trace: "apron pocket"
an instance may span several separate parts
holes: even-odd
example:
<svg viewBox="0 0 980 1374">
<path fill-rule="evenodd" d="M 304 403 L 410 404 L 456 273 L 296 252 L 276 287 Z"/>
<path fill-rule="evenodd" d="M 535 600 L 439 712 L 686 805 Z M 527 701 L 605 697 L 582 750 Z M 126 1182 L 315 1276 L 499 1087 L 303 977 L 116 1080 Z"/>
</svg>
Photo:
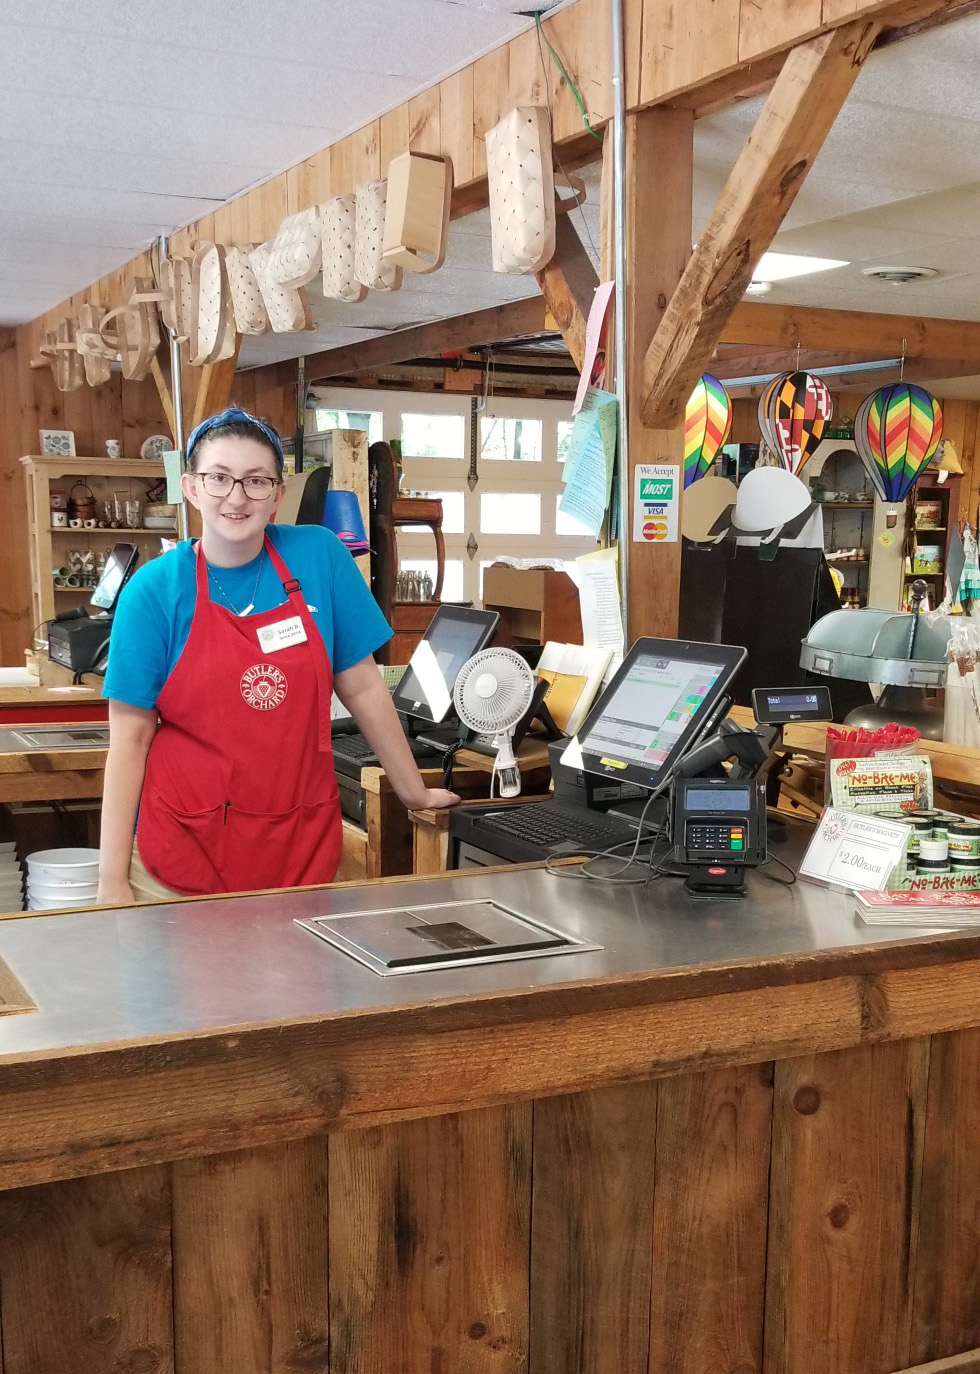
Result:
<svg viewBox="0 0 980 1374">
<path fill-rule="evenodd" d="M 140 855 L 149 872 L 166 886 L 189 895 L 249 891 L 332 882 L 339 864 L 342 839 L 342 826 L 337 794 L 317 803 L 301 805 L 284 812 L 249 812 L 225 803 L 199 812 L 184 812 L 157 796 L 142 805 L 137 837 Z"/>
<path fill-rule="evenodd" d="M 195 812 L 186 812 L 172 806 L 160 797 L 144 791 L 137 828 L 137 844 L 140 856 L 149 873 L 166 887 L 188 895 L 204 895 L 228 890 L 222 882 L 225 862 L 224 807 L 218 806 Z"/>
<path fill-rule="evenodd" d="M 322 884 L 332 881 L 339 865 L 342 837 L 342 824 L 337 796 L 316 803 L 302 805 L 280 813 L 250 812 L 229 805 L 224 821 L 224 891 L 237 891 Z"/>
</svg>

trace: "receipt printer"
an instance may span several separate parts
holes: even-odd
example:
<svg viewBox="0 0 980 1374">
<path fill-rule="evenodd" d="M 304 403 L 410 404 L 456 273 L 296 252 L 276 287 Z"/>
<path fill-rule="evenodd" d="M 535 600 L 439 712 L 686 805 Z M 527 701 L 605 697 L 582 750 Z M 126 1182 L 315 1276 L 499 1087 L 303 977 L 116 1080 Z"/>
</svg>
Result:
<svg viewBox="0 0 980 1374">
<path fill-rule="evenodd" d="M 73 619 L 53 622 L 49 627 L 48 640 L 50 658 L 73 672 L 86 672 L 103 663 L 107 653 L 112 621 L 112 615 L 89 616 L 83 615 Z"/>
</svg>

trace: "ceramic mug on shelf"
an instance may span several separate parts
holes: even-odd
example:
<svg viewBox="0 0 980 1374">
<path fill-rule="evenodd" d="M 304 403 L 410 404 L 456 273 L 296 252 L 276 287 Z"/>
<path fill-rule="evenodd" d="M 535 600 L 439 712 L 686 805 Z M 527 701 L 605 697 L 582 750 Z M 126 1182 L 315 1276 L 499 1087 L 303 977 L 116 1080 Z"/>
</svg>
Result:
<svg viewBox="0 0 980 1374">
<path fill-rule="evenodd" d="M 89 518 L 84 521 L 84 527 L 87 529 L 95 529 L 98 523 L 95 518 Z"/>
<path fill-rule="evenodd" d="M 121 458 L 121 441 L 117 439 L 108 439 L 105 444 L 107 456 L 112 459 L 117 459 Z"/>
<path fill-rule="evenodd" d="M 74 517 L 69 520 L 70 527 L 74 529 L 78 529 L 82 527 L 83 522 L 80 518 Z"/>
<path fill-rule="evenodd" d="M 67 511 L 63 510 L 51 510 L 51 519 L 52 527 L 61 528 L 67 527 L 68 523 Z"/>
</svg>

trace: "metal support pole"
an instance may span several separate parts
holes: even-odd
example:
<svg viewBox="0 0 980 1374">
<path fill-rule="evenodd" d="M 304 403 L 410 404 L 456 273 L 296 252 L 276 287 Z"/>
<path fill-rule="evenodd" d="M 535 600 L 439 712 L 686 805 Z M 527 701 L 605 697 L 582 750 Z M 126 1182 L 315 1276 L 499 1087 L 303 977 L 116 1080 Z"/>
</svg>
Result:
<svg viewBox="0 0 980 1374">
<path fill-rule="evenodd" d="M 180 360 L 180 349 L 175 330 L 168 328 L 171 370 L 171 395 L 174 419 L 174 446 L 183 461 L 185 441 Z M 189 533 L 186 500 L 182 493 L 178 508 L 178 538 L 186 539 Z M 168 256 L 166 237 L 162 234 L 158 237 L 159 260 L 161 264 Z"/>
<path fill-rule="evenodd" d="M 630 526 L 630 499 L 627 397 L 627 377 L 629 362 L 627 345 L 626 166 L 626 115 L 623 0 L 610 0 L 612 35 L 612 85 L 614 100 L 613 122 L 614 218 L 614 262 L 615 266 L 614 335 L 616 390 L 618 405 L 617 458 L 618 530 L 618 568 L 625 638 L 629 645 L 628 616 L 628 577 Z"/>
</svg>

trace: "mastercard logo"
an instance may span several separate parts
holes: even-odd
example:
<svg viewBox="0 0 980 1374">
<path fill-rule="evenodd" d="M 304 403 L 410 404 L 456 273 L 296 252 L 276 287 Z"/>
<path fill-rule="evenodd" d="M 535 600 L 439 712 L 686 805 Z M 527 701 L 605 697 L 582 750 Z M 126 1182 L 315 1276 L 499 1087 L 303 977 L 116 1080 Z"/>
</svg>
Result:
<svg viewBox="0 0 980 1374">
<path fill-rule="evenodd" d="M 641 532 L 643 539 L 649 542 L 654 542 L 666 540 L 668 535 L 668 527 L 666 521 L 658 519 L 644 521 Z"/>
</svg>

